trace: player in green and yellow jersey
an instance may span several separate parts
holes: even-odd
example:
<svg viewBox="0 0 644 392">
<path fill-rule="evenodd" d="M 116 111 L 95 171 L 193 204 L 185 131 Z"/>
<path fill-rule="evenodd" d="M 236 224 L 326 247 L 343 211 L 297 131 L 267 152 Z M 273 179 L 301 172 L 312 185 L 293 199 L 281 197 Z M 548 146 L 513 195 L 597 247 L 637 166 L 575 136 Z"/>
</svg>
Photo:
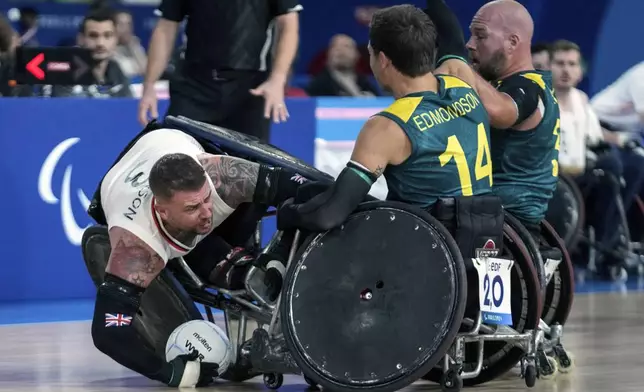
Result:
<svg viewBox="0 0 644 392">
<path fill-rule="evenodd" d="M 462 31 L 458 29 L 455 34 L 442 34 L 444 27 L 452 25 L 457 19 L 442 0 L 429 0 L 426 12 L 410 5 L 395 6 L 379 10 L 374 14 L 370 28 L 370 65 L 379 84 L 386 90 L 390 91 L 396 100 L 390 107 L 370 118 L 364 125 L 357 139 L 351 159 L 332 187 L 302 204 L 288 204 L 279 209 L 278 228 L 296 227 L 314 231 L 325 230 L 341 224 L 364 198 L 377 178 L 384 174 L 389 190 L 388 199 L 404 202 L 427 208 L 433 205 L 438 199 L 491 194 L 493 166 L 490 152 L 488 115 L 477 93 L 472 87 L 475 81 L 474 72 L 464 58 L 467 54 Z"/>
<path fill-rule="evenodd" d="M 475 15 L 470 26 L 471 37 L 467 45 L 473 67 L 478 71 L 476 87 L 489 114 L 491 125 L 491 145 L 494 185 L 494 193 L 501 197 L 506 210 L 516 217 L 534 234 L 538 234 L 540 222 L 544 217 L 558 180 L 559 120 L 559 106 L 555 96 L 549 71 L 538 71 L 534 69 L 531 56 L 531 43 L 533 32 L 533 21 L 527 10 L 518 2 L 510 0 L 498 0 L 486 4 Z"/>
</svg>

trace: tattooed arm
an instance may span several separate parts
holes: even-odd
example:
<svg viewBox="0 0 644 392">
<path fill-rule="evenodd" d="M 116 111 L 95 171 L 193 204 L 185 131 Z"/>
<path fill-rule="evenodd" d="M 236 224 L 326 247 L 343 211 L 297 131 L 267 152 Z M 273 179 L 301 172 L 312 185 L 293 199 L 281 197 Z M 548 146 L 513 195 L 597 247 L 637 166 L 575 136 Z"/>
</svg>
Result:
<svg viewBox="0 0 644 392">
<path fill-rule="evenodd" d="M 139 287 L 146 288 L 164 268 L 165 264 L 162 258 L 147 244 L 129 231 L 119 227 L 112 227 L 109 232 L 111 247 L 112 248 L 106 271 Z"/>
<path fill-rule="evenodd" d="M 212 180 L 218 195 L 230 208 L 236 208 L 241 204 L 247 202 L 254 202 L 264 205 L 277 206 L 286 200 L 295 196 L 300 186 L 309 180 L 299 174 L 283 168 L 254 163 L 243 159 L 227 156 L 203 154 L 198 158 Z"/>
<path fill-rule="evenodd" d="M 260 165 L 243 159 L 229 156 L 220 155 L 202 154 L 199 158 L 199 160 L 215 186 L 216 192 L 225 203 L 232 208 L 237 208 L 241 203 L 253 201 Z"/>
<path fill-rule="evenodd" d="M 383 173 L 388 164 L 400 164 L 411 155 L 411 143 L 402 129 L 391 119 L 381 116 L 375 116 L 366 122 L 357 139 L 350 161 L 347 166 L 340 174 L 332 187 L 302 204 L 287 204 L 279 209 L 277 218 L 278 228 L 284 230 L 296 228 L 316 232 L 328 230 L 343 223 L 361 202 L 365 200 L 372 185 Z"/>
</svg>

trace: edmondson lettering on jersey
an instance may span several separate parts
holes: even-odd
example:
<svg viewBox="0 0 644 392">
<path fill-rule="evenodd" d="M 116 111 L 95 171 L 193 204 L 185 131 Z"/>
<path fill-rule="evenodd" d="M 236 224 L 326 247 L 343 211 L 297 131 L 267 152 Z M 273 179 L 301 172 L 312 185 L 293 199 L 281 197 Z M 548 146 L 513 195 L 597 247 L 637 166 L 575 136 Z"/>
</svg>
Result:
<svg viewBox="0 0 644 392">
<path fill-rule="evenodd" d="M 472 111 L 480 105 L 480 101 L 474 93 L 470 92 L 451 104 L 447 106 L 436 109 L 416 115 L 412 118 L 418 130 L 423 132 L 437 125 L 448 122 L 454 119 L 464 116 Z"/>
</svg>

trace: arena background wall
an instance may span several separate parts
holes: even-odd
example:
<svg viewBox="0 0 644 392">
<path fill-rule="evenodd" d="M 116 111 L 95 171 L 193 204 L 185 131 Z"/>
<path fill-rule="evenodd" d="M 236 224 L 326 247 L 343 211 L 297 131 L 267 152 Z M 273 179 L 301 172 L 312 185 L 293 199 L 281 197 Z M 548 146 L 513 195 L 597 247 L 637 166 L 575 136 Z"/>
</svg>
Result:
<svg viewBox="0 0 644 392">
<path fill-rule="evenodd" d="M 589 94 L 594 94 L 617 77 L 633 64 L 644 59 L 644 55 L 633 32 L 638 30 L 644 14 L 644 2 L 640 0 L 520 0 L 530 11 L 535 22 L 535 32 L 534 41 L 550 41 L 562 38 L 578 42 L 589 65 L 588 77 L 579 86 Z M 301 14 L 301 33 L 302 41 L 296 65 L 296 74 L 306 74 L 307 66 L 327 44 L 332 35 L 339 33 L 350 34 L 361 45 L 368 43 L 368 26 L 358 22 L 356 16 L 361 9 L 393 5 L 403 3 L 396 0 L 344 0 L 329 8 L 326 2 L 303 0 L 304 10 Z M 58 45 L 63 39 L 74 40 L 79 24 L 87 10 L 87 5 L 78 0 L 72 2 L 33 0 L 0 0 L 0 12 L 6 13 L 13 8 L 32 5 L 40 12 L 40 27 L 38 38 L 42 45 Z M 160 0 L 121 0 L 122 6 L 133 14 L 135 25 L 135 32 L 146 46 L 156 22 L 155 6 Z M 455 11 L 463 28 L 467 30 L 473 15 L 486 0 L 449 0 L 450 5 Z M 423 7 L 425 0 L 410 0 L 406 2 Z"/>
</svg>

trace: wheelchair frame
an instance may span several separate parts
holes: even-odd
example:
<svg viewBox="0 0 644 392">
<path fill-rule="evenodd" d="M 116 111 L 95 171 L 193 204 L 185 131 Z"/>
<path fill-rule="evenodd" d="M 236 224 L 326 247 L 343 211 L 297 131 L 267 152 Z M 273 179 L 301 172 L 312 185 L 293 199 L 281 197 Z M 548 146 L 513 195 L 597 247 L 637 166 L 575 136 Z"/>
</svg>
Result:
<svg viewBox="0 0 644 392">
<path fill-rule="evenodd" d="M 619 218 L 619 230 L 614 234 L 619 236 L 619 242 L 623 244 L 626 257 L 622 263 L 611 268 L 611 275 L 614 280 L 625 280 L 629 277 L 627 270 L 635 269 L 638 277 L 644 276 L 644 245 L 639 241 L 633 241 L 630 234 L 629 221 L 623 202 L 620 191 L 625 185 L 623 178 L 617 178 L 611 173 L 606 172 L 601 169 L 592 169 L 592 175 L 595 180 L 599 180 L 605 177 L 615 187 L 614 198 Z M 615 249 L 607 249 L 597 242 L 594 227 L 586 223 L 580 235 L 580 242 L 589 247 L 587 266 L 587 270 L 592 274 L 597 273 L 597 258 L 598 252 L 613 254 Z M 567 180 L 569 187 L 577 187 L 583 200 L 588 194 L 588 190 L 579 188 L 573 180 Z M 633 203 L 637 203 L 636 199 Z"/>
</svg>

